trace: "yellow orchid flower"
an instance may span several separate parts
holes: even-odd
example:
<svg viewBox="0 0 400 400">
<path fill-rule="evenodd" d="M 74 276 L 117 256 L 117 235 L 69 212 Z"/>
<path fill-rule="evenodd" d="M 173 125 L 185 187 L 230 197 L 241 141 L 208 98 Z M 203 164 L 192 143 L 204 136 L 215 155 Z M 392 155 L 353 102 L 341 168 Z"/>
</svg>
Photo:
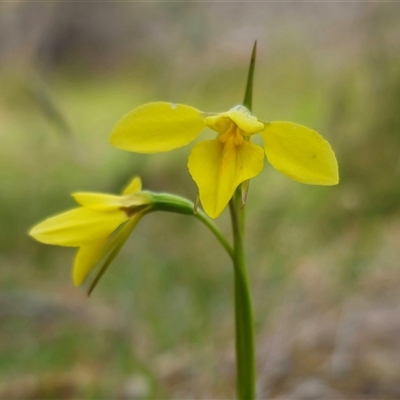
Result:
<svg viewBox="0 0 400 400">
<path fill-rule="evenodd" d="M 141 153 L 153 153 L 169 151 L 187 145 L 198 137 L 202 130 L 207 127 L 217 132 L 217 138 L 196 144 L 190 154 L 188 164 L 189 171 L 199 190 L 199 196 L 205 212 L 212 218 L 218 217 L 228 203 L 238 185 L 258 175 L 262 171 L 264 160 L 264 151 L 270 164 L 276 169 L 292 179 L 301 183 L 319 185 L 334 185 L 338 183 L 338 167 L 335 155 L 330 145 L 323 137 L 313 130 L 304 126 L 290 122 L 265 122 L 254 117 L 246 107 L 239 105 L 221 114 L 204 113 L 190 106 L 163 102 L 155 102 L 140 106 L 123 117 L 116 125 L 111 134 L 110 143 L 120 149 Z M 252 134 L 260 133 L 264 142 L 264 149 L 250 142 Z"/>
<path fill-rule="evenodd" d="M 142 184 L 140 178 L 135 177 L 119 196 L 99 193 L 74 193 L 73 198 L 82 206 L 47 219 L 32 228 L 29 234 L 37 240 L 43 243 L 62 246 L 79 247 L 73 267 L 73 279 L 76 286 L 80 285 L 89 273 L 102 258 L 108 254 L 113 253 L 113 259 L 133 229 L 147 210 L 151 207 L 152 200 L 150 195 L 141 191 Z M 112 238 L 111 235 L 124 223 L 126 224 Z"/>
</svg>

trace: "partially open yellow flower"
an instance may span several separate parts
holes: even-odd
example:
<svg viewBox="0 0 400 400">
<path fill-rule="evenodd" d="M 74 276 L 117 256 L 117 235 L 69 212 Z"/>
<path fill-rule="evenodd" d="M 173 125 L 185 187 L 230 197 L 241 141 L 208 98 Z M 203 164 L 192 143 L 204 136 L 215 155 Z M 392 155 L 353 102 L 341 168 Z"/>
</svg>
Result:
<svg viewBox="0 0 400 400">
<path fill-rule="evenodd" d="M 279 171 L 298 182 L 317 185 L 334 185 L 338 183 L 338 166 L 334 153 L 326 140 L 312 129 L 290 122 L 264 122 L 252 116 L 249 110 L 243 106 L 237 106 L 226 112 L 218 114 L 204 113 L 190 106 L 160 102 L 141 105 L 123 117 L 114 128 L 110 140 L 111 144 L 120 149 L 141 153 L 153 153 L 169 151 L 186 145 L 197 138 L 204 128 L 208 127 L 218 133 L 217 138 L 196 144 L 192 150 L 188 163 L 189 171 L 198 187 L 201 202 L 206 213 L 213 218 L 218 217 L 226 206 L 239 184 L 258 175 L 262 171 L 264 160 L 264 151 L 270 164 Z M 260 132 L 264 141 L 264 149 L 250 142 L 251 136 Z"/>
<path fill-rule="evenodd" d="M 135 177 L 119 196 L 99 193 L 76 193 L 72 196 L 82 206 L 45 220 L 32 228 L 29 234 L 37 240 L 43 243 L 62 246 L 79 247 L 75 260 L 73 270 L 73 280 L 76 285 L 80 285 L 88 274 L 101 259 L 116 248 L 120 248 L 136 225 L 149 207 L 152 201 L 149 195 L 141 191 L 141 178 Z M 126 223 L 112 238 L 110 237 L 120 225 Z"/>
</svg>

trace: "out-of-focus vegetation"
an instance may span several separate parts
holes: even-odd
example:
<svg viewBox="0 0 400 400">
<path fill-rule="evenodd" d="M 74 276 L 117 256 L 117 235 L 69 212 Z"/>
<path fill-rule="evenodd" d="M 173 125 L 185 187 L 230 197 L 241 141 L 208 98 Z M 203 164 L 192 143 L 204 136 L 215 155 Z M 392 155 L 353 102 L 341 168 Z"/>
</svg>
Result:
<svg viewBox="0 0 400 400">
<path fill-rule="evenodd" d="M 74 206 L 69 194 L 77 190 L 117 192 L 133 174 L 141 175 L 146 189 L 178 193 L 194 199 L 197 191 L 186 170 L 188 147 L 172 153 L 146 156 L 121 152 L 108 146 L 108 136 L 115 122 L 125 113 L 144 102 L 160 100 L 186 103 L 207 111 L 224 111 L 242 100 L 249 55 L 255 38 L 259 48 L 254 91 L 254 114 L 265 120 L 291 120 L 317 129 L 334 145 L 341 172 L 341 185 L 329 188 L 304 186 L 294 183 L 267 166 L 251 183 L 248 205 L 248 254 L 254 297 L 257 326 L 260 398 L 398 398 L 400 393 L 400 269 L 398 263 L 400 256 L 400 12 L 398 4 L 275 3 L 54 3 L 5 3 L 0 5 L 0 260 L 0 398 L 232 398 L 234 391 L 232 276 L 230 261 L 203 225 L 179 215 L 156 214 L 145 217 L 90 299 L 72 284 L 70 268 L 74 250 L 40 245 L 26 236 L 27 230 L 41 219 Z M 228 219 L 223 215 L 218 221 L 223 231 L 229 233 Z"/>
</svg>

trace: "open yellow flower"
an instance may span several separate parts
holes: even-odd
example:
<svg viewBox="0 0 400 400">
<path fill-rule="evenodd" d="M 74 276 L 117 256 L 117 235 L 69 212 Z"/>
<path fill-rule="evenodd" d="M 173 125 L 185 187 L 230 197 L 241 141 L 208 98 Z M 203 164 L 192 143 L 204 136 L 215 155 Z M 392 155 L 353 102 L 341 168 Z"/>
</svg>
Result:
<svg viewBox="0 0 400 400">
<path fill-rule="evenodd" d="M 143 215 L 151 206 L 151 196 L 141 191 L 141 178 L 135 177 L 119 196 L 99 193 L 76 193 L 71 196 L 82 206 L 50 218 L 32 228 L 29 234 L 37 240 L 43 243 L 62 246 L 79 247 L 73 267 L 73 278 L 75 285 L 80 285 L 89 273 L 101 259 L 112 252 L 117 253 Z M 124 223 L 126 224 L 112 237 L 113 233 Z"/>
<path fill-rule="evenodd" d="M 120 149 L 141 153 L 153 153 L 169 151 L 186 145 L 195 140 L 204 128 L 208 127 L 218 133 L 217 138 L 196 144 L 190 154 L 188 164 L 189 171 L 199 190 L 199 196 L 205 212 L 212 218 L 218 217 L 226 206 L 239 184 L 256 176 L 262 171 L 264 160 L 264 150 L 270 164 L 276 169 L 292 179 L 302 183 L 318 185 L 334 185 L 338 183 L 338 165 L 333 151 L 329 143 L 315 131 L 304 126 L 289 122 L 265 122 L 255 118 L 245 106 L 237 106 L 226 112 L 218 114 L 205 113 L 186 105 L 157 102 L 141 105 L 123 117 L 114 128 L 110 140 L 111 144 Z M 264 149 L 250 142 L 252 134 L 260 133 L 264 141 Z"/>
</svg>

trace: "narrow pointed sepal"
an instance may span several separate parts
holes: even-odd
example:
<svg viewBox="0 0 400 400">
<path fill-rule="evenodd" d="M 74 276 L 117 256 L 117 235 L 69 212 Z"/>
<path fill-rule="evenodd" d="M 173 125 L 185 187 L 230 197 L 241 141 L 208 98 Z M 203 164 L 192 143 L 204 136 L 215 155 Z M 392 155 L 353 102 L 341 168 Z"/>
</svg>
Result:
<svg viewBox="0 0 400 400">
<path fill-rule="evenodd" d="M 197 193 L 193 208 L 193 213 L 196 214 L 197 214 L 198 209 L 200 202 L 200 198 L 199 193 Z"/>
<path fill-rule="evenodd" d="M 126 223 L 112 239 L 107 242 L 106 246 L 102 249 L 101 258 L 97 260 L 105 259 L 101 267 L 94 278 L 92 283 L 88 291 L 88 295 L 90 295 L 98 283 L 113 261 L 117 256 L 125 243 L 134 229 L 141 219 L 143 217 L 144 213 L 137 214 Z M 92 270 L 96 265 L 91 265 Z"/>
<path fill-rule="evenodd" d="M 240 187 L 241 191 L 241 208 L 243 209 L 247 201 L 248 194 L 250 182 L 250 180 L 243 181 Z"/>
</svg>

